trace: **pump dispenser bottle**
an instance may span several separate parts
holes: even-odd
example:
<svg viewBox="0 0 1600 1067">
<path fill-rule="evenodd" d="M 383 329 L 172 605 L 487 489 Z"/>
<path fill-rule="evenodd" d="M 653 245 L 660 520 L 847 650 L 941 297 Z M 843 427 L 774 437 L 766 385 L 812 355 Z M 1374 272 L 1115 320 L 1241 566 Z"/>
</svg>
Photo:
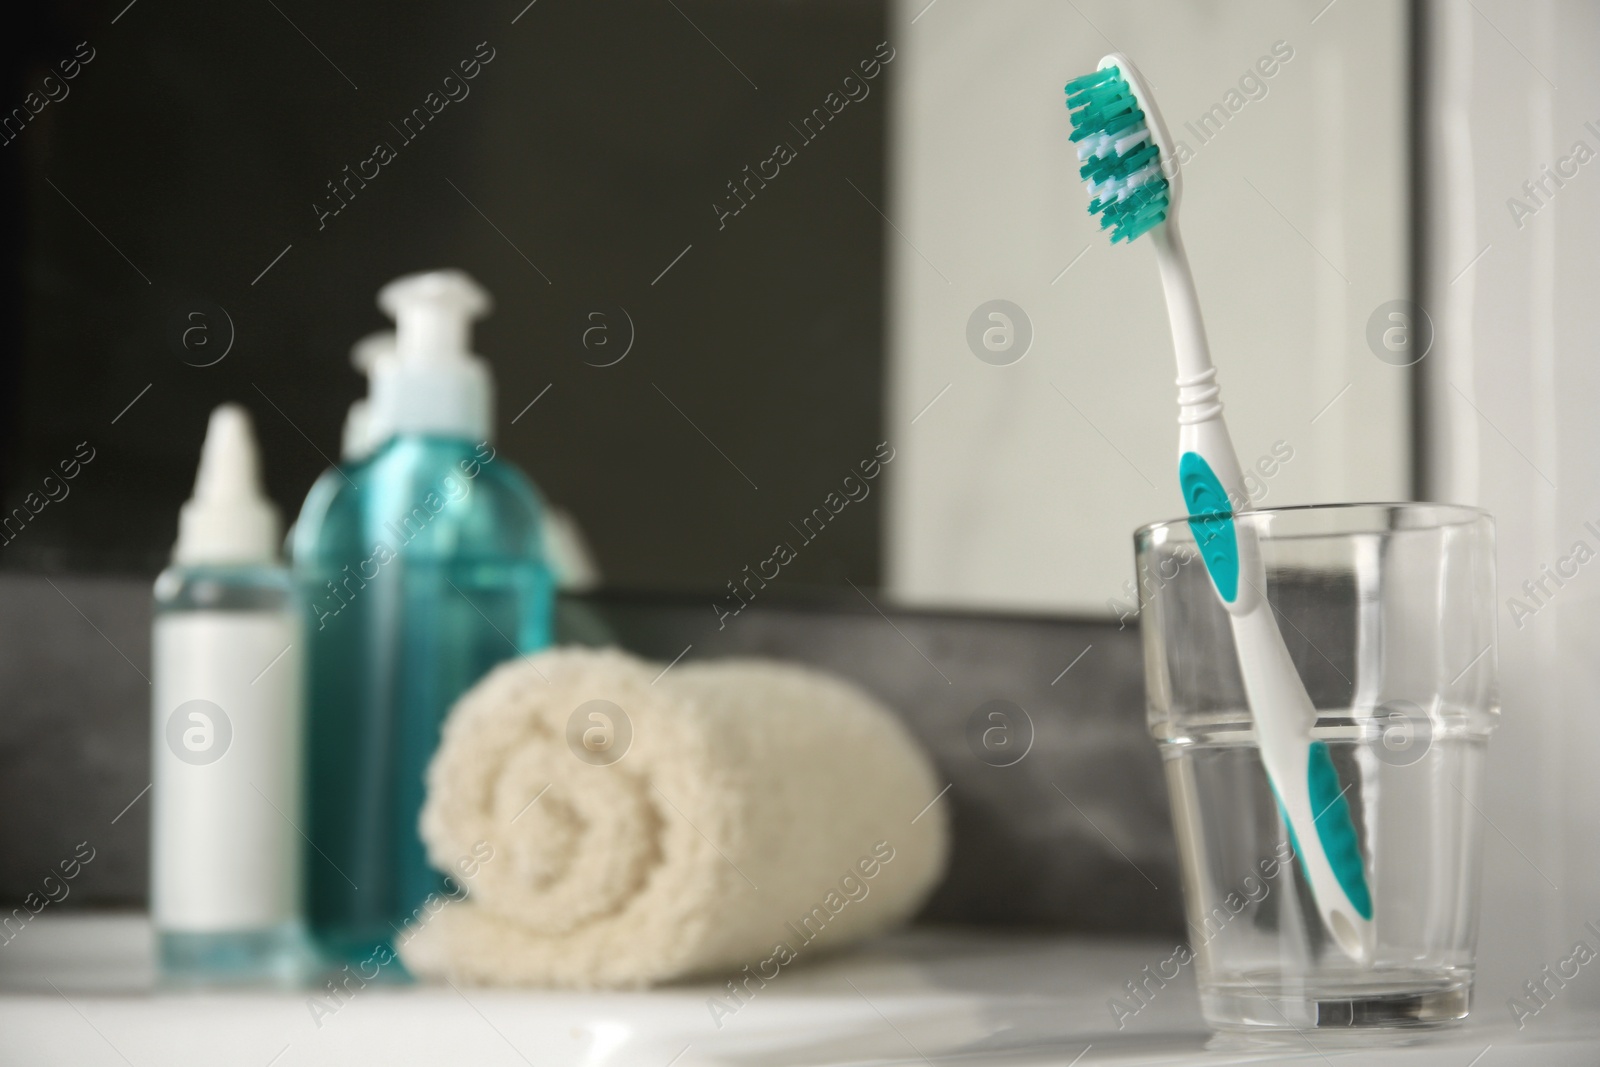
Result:
<svg viewBox="0 0 1600 1067">
<path fill-rule="evenodd" d="M 488 295 L 461 271 L 440 271 L 402 277 L 381 290 L 378 303 L 397 323 L 395 352 L 373 361 L 368 426 L 371 454 L 322 474 L 305 501 L 292 540 L 296 575 L 307 603 L 309 675 L 307 914 L 313 932 L 327 953 L 354 963 L 375 958 L 388 969 L 400 968 L 386 945 L 405 924 L 426 915 L 425 900 L 448 887 L 427 861 L 418 831 L 425 768 L 437 744 L 442 720 L 455 699 L 498 662 L 539 650 L 552 641 L 553 584 L 542 550 L 541 505 L 533 486 L 491 443 L 492 386 L 488 366 L 470 351 L 470 321 L 489 309 Z"/>
<path fill-rule="evenodd" d="M 248 415 L 237 405 L 223 405 L 211 414 L 193 498 L 183 506 L 173 561 L 155 583 L 152 666 L 152 797 L 151 908 L 163 970 L 170 979 L 204 981 L 295 979 L 305 959 L 300 913 L 302 843 L 300 839 L 303 688 L 301 619 L 288 572 L 278 561 L 279 517 L 261 490 L 257 454 Z"/>
<path fill-rule="evenodd" d="M 366 396 L 353 401 L 348 410 L 341 437 L 341 462 L 348 463 L 362 459 L 371 453 L 373 446 L 370 423 L 370 401 Z M 378 331 L 365 336 L 353 346 L 350 353 L 352 366 L 370 382 L 378 363 L 393 358 L 396 341 L 393 331 Z"/>
</svg>

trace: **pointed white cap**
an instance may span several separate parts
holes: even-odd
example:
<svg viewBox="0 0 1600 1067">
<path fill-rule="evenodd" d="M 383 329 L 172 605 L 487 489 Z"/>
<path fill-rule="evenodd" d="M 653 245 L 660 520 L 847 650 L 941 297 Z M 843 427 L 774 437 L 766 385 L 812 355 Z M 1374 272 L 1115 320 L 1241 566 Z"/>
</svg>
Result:
<svg viewBox="0 0 1600 1067">
<path fill-rule="evenodd" d="M 397 322 L 395 358 L 373 362 L 369 438 L 375 447 L 397 433 L 419 433 L 486 441 L 491 434 L 492 382 L 487 363 L 470 351 L 471 321 L 489 311 L 491 303 L 488 293 L 461 270 L 445 270 L 402 276 L 380 290 L 378 305 Z"/>
<path fill-rule="evenodd" d="M 225 404 L 212 411 L 203 447 L 193 497 L 181 507 L 178 539 L 173 552 L 174 562 L 181 564 L 265 563 L 276 562 L 280 533 L 278 511 L 262 492 L 258 453 L 248 412 L 237 404 Z"/>
<path fill-rule="evenodd" d="M 342 433 L 341 458 L 346 461 L 356 461 L 364 458 L 374 450 L 375 442 L 371 441 L 370 400 L 364 397 L 353 402 L 348 410 Z M 397 340 L 393 331 L 378 331 L 365 336 L 352 347 L 350 355 L 352 366 L 370 380 L 374 374 L 374 368 L 381 362 L 394 359 Z"/>
</svg>

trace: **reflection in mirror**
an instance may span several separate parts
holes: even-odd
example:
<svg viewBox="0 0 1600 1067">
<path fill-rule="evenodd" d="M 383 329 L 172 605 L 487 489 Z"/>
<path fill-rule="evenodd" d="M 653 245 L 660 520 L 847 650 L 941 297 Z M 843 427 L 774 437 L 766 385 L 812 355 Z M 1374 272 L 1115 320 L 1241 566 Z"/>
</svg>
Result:
<svg viewBox="0 0 1600 1067">
<path fill-rule="evenodd" d="M 10 226 L 3 401 L 3 567 L 154 573 L 169 553 L 207 413 L 225 400 L 248 406 L 260 433 L 270 494 L 293 517 L 314 478 L 339 458 L 346 410 L 365 391 L 361 340 L 389 325 L 373 301 L 379 286 L 401 273 L 449 265 L 469 271 L 495 298 L 473 341 L 494 368 L 496 443 L 557 508 L 557 547 L 574 571 L 614 590 L 692 593 L 711 606 L 858 586 L 899 605 L 1121 616 L 1132 604 L 1130 530 L 1177 512 L 1171 346 L 1149 249 L 1107 245 L 1085 210 L 1058 80 L 1095 64 L 1110 40 L 1140 55 L 1182 145 L 1185 225 L 1236 443 L 1258 506 L 1408 495 L 1407 370 L 1367 343 L 1369 319 L 1406 295 L 1403 12 L 1356 3 L 1311 24 L 1263 4 L 1154 11 L 1150 5 L 850 3 L 611 2 L 605 18 L 558 4 L 436 32 L 429 14 L 360 1 L 321 15 L 318 35 L 345 45 L 319 55 L 273 10 L 229 15 L 192 2 L 116 22 L 54 10 L 19 35 L 21 82 L 77 53 L 69 94 L 14 131 L 0 165 Z"/>
</svg>

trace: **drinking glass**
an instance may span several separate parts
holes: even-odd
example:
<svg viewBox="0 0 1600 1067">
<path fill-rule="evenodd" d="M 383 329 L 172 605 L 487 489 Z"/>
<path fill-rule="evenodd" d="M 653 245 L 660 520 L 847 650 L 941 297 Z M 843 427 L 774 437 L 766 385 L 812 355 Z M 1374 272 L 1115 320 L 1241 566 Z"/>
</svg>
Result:
<svg viewBox="0 0 1600 1067">
<path fill-rule="evenodd" d="M 1182 862 L 1189 941 L 1204 1015 L 1223 1030 L 1418 1027 L 1458 1020 L 1468 1013 L 1473 981 L 1484 817 L 1480 810 L 1487 740 L 1497 719 L 1493 521 L 1484 511 L 1450 504 L 1402 503 L 1266 509 L 1234 516 L 1256 538 L 1265 567 L 1267 600 L 1318 715 L 1312 737 L 1328 744 L 1357 833 L 1373 902 L 1376 950 L 1364 965 L 1346 955 L 1324 929 L 1260 758 L 1251 717 L 1274 710 L 1248 707 L 1231 628 L 1186 519 L 1152 524 L 1135 532 L 1149 726 L 1162 752 Z"/>
</svg>

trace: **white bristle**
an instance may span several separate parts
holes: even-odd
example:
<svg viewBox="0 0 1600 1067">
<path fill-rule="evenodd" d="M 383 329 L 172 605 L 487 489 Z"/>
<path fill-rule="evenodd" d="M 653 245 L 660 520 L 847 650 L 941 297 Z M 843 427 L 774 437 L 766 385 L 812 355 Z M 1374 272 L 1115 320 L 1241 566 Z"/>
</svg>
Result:
<svg viewBox="0 0 1600 1067">
<path fill-rule="evenodd" d="M 1142 144 L 1150 140 L 1150 135 L 1148 129 L 1140 125 L 1117 140 L 1114 145 L 1114 149 L 1117 155 L 1125 155 Z"/>
<path fill-rule="evenodd" d="M 1153 162 L 1146 165 L 1127 178 L 1125 184 L 1127 188 L 1131 190 L 1155 178 L 1160 176 L 1160 168 Z"/>
</svg>

